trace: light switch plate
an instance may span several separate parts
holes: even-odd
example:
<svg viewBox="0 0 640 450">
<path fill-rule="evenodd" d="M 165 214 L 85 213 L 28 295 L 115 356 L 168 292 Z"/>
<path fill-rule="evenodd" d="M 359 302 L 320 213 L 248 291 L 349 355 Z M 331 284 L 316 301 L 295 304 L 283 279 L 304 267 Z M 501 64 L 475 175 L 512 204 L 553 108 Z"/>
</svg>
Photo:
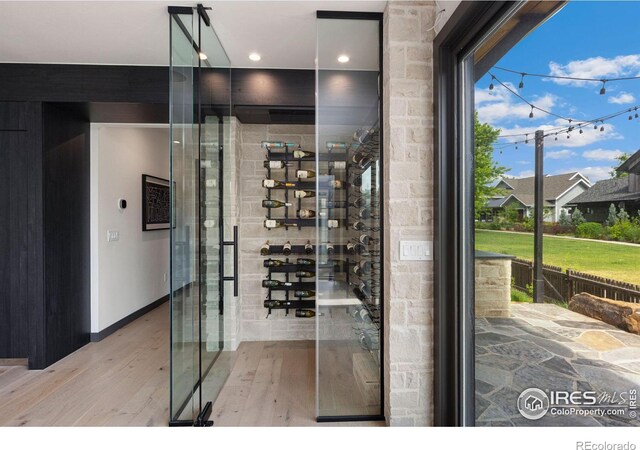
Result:
<svg viewBox="0 0 640 450">
<path fill-rule="evenodd" d="M 119 231 L 115 230 L 108 230 L 107 233 L 107 240 L 108 242 L 117 241 L 119 240 Z"/>
<path fill-rule="evenodd" d="M 407 261 L 412 261 L 433 260 L 433 241 L 400 241 L 400 260 Z"/>
</svg>

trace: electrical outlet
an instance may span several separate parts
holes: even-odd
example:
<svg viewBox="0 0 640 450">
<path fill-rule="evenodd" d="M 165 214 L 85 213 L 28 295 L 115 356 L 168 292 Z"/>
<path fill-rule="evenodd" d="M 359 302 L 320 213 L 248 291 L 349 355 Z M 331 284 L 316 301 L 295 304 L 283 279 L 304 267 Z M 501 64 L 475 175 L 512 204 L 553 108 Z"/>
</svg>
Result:
<svg viewBox="0 0 640 450">
<path fill-rule="evenodd" d="M 107 233 L 107 242 L 118 241 L 119 241 L 119 231 L 115 230 L 108 230 Z"/>
</svg>

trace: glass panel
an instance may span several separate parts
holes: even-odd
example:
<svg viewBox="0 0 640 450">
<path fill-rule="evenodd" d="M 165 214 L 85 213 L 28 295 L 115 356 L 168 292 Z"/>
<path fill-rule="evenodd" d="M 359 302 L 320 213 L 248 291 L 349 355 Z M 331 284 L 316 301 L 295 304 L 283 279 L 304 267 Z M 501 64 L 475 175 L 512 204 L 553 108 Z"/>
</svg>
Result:
<svg viewBox="0 0 640 450">
<path fill-rule="evenodd" d="M 171 367 L 170 412 L 171 420 L 194 420 L 200 409 L 192 393 L 198 378 L 198 349 L 196 343 L 198 339 L 197 327 L 199 288 L 198 284 L 199 272 L 197 245 L 199 238 L 198 213 L 198 142 L 197 131 L 194 125 L 194 66 L 198 64 L 198 58 L 192 43 L 194 15 L 172 15 L 170 27 L 171 36 L 170 83 L 170 117 L 172 213 L 171 244 Z"/>
<path fill-rule="evenodd" d="M 317 139 L 316 169 L 317 175 L 317 305 L 317 415 L 323 417 L 352 416 L 374 416 L 382 414 L 381 383 L 381 306 L 381 255 L 380 180 L 382 176 L 379 119 L 379 21 L 373 20 L 318 19 L 317 24 L 317 105 L 316 109 Z"/>
</svg>

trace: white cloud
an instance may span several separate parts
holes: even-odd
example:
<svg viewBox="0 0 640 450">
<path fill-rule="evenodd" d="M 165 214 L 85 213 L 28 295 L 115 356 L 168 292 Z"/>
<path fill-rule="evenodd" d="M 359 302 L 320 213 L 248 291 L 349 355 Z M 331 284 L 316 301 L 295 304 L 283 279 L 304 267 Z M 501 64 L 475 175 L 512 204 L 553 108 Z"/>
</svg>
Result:
<svg viewBox="0 0 640 450">
<path fill-rule="evenodd" d="M 476 89 L 475 94 L 475 104 L 478 115 L 481 122 L 495 123 L 505 119 L 510 121 L 522 119 L 530 120 L 531 107 L 517 98 L 505 88 L 498 83 L 493 90 L 485 89 Z M 547 93 L 547 94 L 529 99 L 528 100 L 535 105 L 540 108 L 551 111 L 557 100 L 556 96 Z M 534 119 L 538 119 L 548 116 L 544 113 L 536 110 L 534 113 Z M 515 86 L 509 83 L 504 83 L 512 90 L 517 91 Z"/>
<path fill-rule="evenodd" d="M 630 55 L 622 55 L 611 58 L 607 58 L 599 56 L 580 60 L 575 60 L 563 65 L 553 62 L 549 62 L 550 75 L 584 78 L 616 78 L 630 75 L 635 77 L 640 69 L 640 54 L 632 54 Z M 549 79 L 555 83 L 563 85 L 583 86 L 588 85 L 596 85 L 600 82 L 591 82 L 574 80 L 556 79 Z"/>
<path fill-rule="evenodd" d="M 607 150 L 599 148 L 598 149 L 590 150 L 583 152 L 582 156 L 587 159 L 592 160 L 612 161 L 616 161 L 618 157 L 620 157 L 624 152 L 620 150 Z"/>
<path fill-rule="evenodd" d="M 614 169 L 609 166 L 588 166 L 588 167 L 565 169 L 560 170 L 556 172 L 557 174 L 575 172 L 579 172 L 586 177 L 593 183 L 601 180 L 610 178 L 610 172 Z"/>
<path fill-rule="evenodd" d="M 531 161 L 524 160 L 520 160 L 516 162 L 519 164 L 524 165 L 528 165 L 532 163 Z"/>
<path fill-rule="evenodd" d="M 544 144 L 545 148 L 561 147 L 568 148 L 586 147 L 597 142 L 613 139 L 624 139 L 616 130 L 616 126 L 606 123 L 604 125 L 604 131 L 599 131 L 600 125 L 596 131 L 592 126 L 585 126 L 582 134 L 577 130 L 572 131 L 570 139 L 566 138 L 567 134 L 566 132 L 556 135 L 549 131 L 559 127 L 566 127 L 567 122 L 559 119 L 554 123 L 549 123 L 538 126 L 524 127 L 516 126 L 512 128 L 501 128 L 501 135 L 505 135 L 522 134 L 523 136 L 512 137 L 501 139 L 499 143 L 504 143 L 518 141 L 523 141 L 525 138 L 524 134 L 529 134 L 529 144 L 519 144 L 519 148 L 525 148 L 529 147 L 533 148 L 535 131 L 539 129 L 553 134 L 545 138 Z"/>
<path fill-rule="evenodd" d="M 535 171 L 531 170 L 527 170 L 517 173 L 519 174 L 514 174 L 510 173 L 505 175 L 505 178 L 526 178 L 535 176 Z"/>
<path fill-rule="evenodd" d="M 544 158 L 557 160 L 562 159 L 566 159 L 571 158 L 571 157 L 576 155 L 576 153 L 570 150 L 566 149 L 564 150 L 560 150 L 556 151 L 546 152 L 545 156 L 546 157 Z"/>
<path fill-rule="evenodd" d="M 608 98 L 608 102 L 614 104 L 629 104 L 635 102 L 635 98 L 632 94 L 625 92 L 619 92 L 621 93 L 616 96 L 611 96 Z"/>
</svg>

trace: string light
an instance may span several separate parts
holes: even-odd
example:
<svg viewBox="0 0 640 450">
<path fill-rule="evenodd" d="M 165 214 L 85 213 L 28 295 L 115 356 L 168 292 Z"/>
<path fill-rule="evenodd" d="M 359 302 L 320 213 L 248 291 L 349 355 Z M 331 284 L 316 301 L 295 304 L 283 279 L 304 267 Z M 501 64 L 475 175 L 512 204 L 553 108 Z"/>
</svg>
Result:
<svg viewBox="0 0 640 450">
<path fill-rule="evenodd" d="M 519 84 L 518 87 L 521 91 L 524 87 L 524 78 L 526 74 L 525 73 L 521 73 L 521 79 Z"/>
<path fill-rule="evenodd" d="M 494 88 L 493 80 L 496 78 L 492 75 L 491 77 L 491 81 L 489 87 L 489 89 L 491 92 Z"/>
<path fill-rule="evenodd" d="M 534 108 L 535 107 L 531 106 L 531 111 L 529 115 L 529 117 L 530 119 L 534 117 L 533 110 L 534 112 Z"/>
<path fill-rule="evenodd" d="M 608 81 L 604 79 L 600 81 L 602 81 L 602 86 L 599 93 L 601 94 L 599 95 L 604 95 L 606 92 L 605 83 Z"/>
</svg>

